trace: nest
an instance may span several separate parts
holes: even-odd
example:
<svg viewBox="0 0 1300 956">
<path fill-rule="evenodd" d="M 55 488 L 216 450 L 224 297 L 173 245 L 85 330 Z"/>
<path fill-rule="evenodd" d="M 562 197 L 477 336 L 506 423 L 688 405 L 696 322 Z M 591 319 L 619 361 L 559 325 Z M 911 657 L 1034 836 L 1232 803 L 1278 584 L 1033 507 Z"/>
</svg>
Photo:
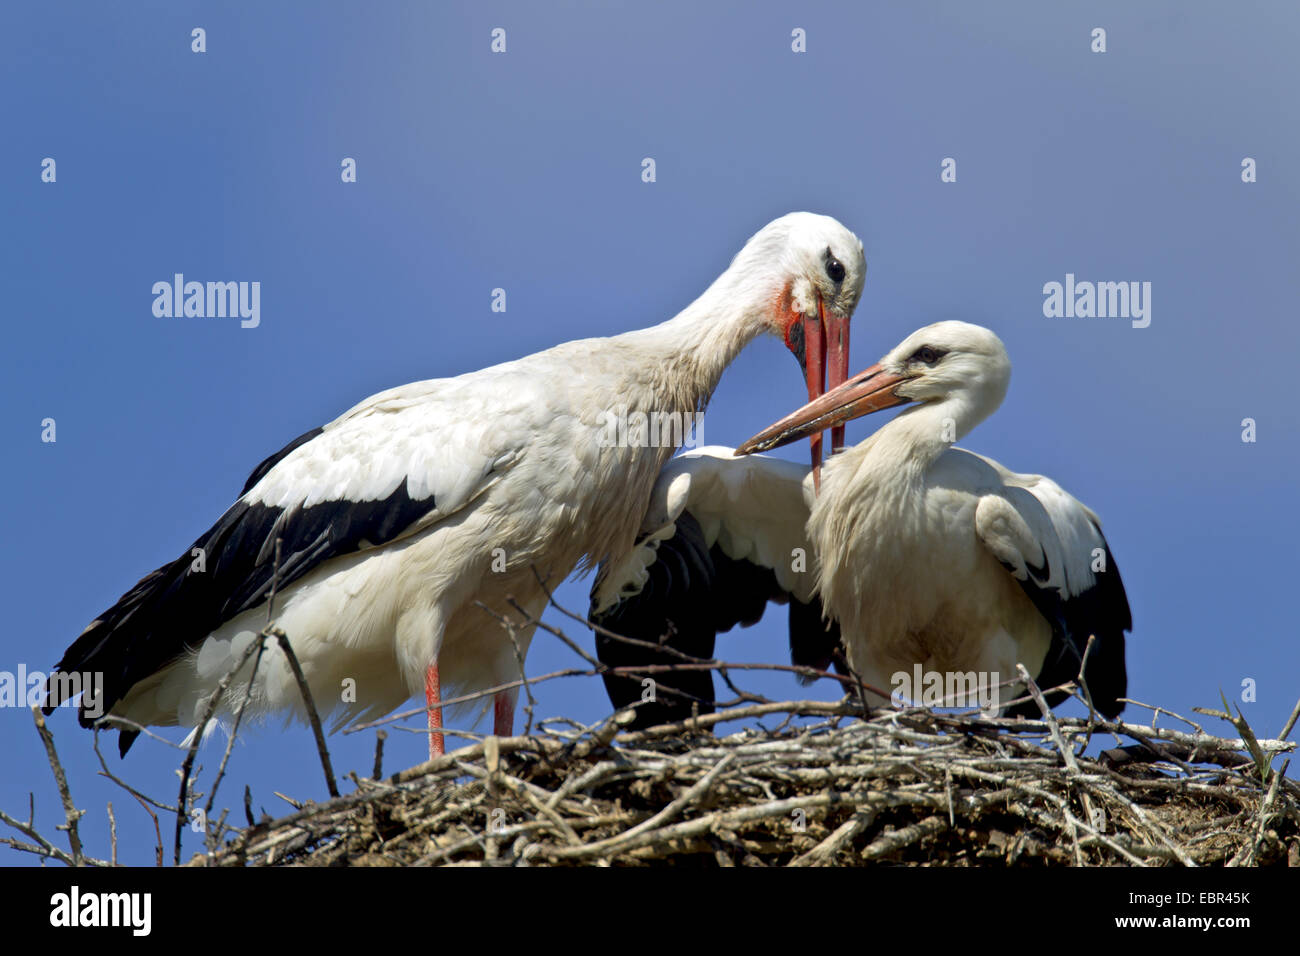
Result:
<svg viewBox="0 0 1300 956">
<path fill-rule="evenodd" d="M 838 703 L 808 701 L 745 706 L 672 725 L 632 733 L 627 710 L 590 729 L 562 720 L 541 722 L 536 733 L 510 738 L 493 737 L 381 780 L 352 777 L 356 791 L 250 827 L 189 865 L 419 866 L 454 865 L 786 866 L 887 864 L 916 866 L 1163 865 L 1300 865 L 1300 787 L 1270 763 L 1294 743 L 1256 739 L 1244 722 L 1225 713 L 1242 736 L 1220 739 L 1188 720 L 1189 731 L 1154 726 L 1169 713 L 1154 707 L 1151 725 L 1065 719 L 1024 720 L 894 709 L 866 715 L 848 700 Z M 716 737 L 710 728 L 723 721 L 749 721 L 741 732 Z M 1112 741 L 1116 745 L 1093 758 L 1082 755 Z"/>
</svg>

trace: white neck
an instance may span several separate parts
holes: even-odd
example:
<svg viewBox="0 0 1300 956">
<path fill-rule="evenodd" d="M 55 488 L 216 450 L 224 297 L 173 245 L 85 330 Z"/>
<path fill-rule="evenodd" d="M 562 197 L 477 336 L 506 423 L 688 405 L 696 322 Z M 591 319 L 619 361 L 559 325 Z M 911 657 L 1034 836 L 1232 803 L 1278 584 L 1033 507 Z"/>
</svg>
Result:
<svg viewBox="0 0 1300 956">
<path fill-rule="evenodd" d="M 826 467 L 831 496 L 845 498 L 844 507 L 863 497 L 901 502 L 921 500 L 909 491 L 923 483 L 927 473 L 937 459 L 1000 406 L 1006 387 L 1006 379 L 979 381 L 953 389 L 942 396 L 909 408 L 860 443 L 837 456 Z"/>
<path fill-rule="evenodd" d="M 761 266 L 761 257 L 747 247 L 705 292 L 673 318 L 658 325 L 619 336 L 620 341 L 637 349 L 644 364 L 647 352 L 652 355 L 649 369 L 658 391 L 667 392 L 683 407 L 703 409 L 726 368 L 746 345 L 759 335 L 772 330 L 771 316 L 781 297 L 780 279 Z"/>
<path fill-rule="evenodd" d="M 658 325 L 600 341 L 600 348 L 593 354 L 589 342 L 575 343 L 580 350 L 576 361 L 609 361 L 611 374 L 602 384 L 608 390 L 598 397 L 608 409 L 618 408 L 645 413 L 678 413 L 685 417 L 703 411 L 726 367 L 749 341 L 770 328 L 770 314 L 776 303 L 780 280 L 763 283 L 752 269 L 737 268 L 742 256 L 689 306 L 672 319 Z M 584 544 L 587 560 L 578 567 L 581 571 L 610 556 L 624 553 L 632 546 L 642 513 L 640 502 L 647 501 L 661 467 L 676 449 L 661 441 L 650 448 L 633 445 L 605 449 L 588 485 L 608 486 L 609 494 L 593 496 L 582 521 L 589 533 Z"/>
<path fill-rule="evenodd" d="M 868 442 L 887 446 L 916 473 L 922 474 L 954 443 L 965 437 L 973 428 L 992 414 L 1001 405 L 1002 395 L 987 389 L 962 388 L 952 391 L 947 396 L 911 407 L 881 428 Z"/>
</svg>

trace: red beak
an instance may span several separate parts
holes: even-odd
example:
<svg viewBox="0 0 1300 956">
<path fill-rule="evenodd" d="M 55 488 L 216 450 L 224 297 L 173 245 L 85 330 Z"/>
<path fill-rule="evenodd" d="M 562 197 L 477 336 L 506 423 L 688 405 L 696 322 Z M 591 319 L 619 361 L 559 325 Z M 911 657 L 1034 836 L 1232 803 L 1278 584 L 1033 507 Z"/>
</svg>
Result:
<svg viewBox="0 0 1300 956">
<path fill-rule="evenodd" d="M 805 373 L 809 403 L 818 398 L 826 391 L 826 371 L 825 367 L 826 347 L 825 327 L 820 317 L 822 309 L 819 295 L 819 317 L 802 316 L 805 357 Z M 819 486 L 820 469 L 823 455 L 823 434 L 818 431 L 810 434 L 810 452 L 815 485 Z"/>
<path fill-rule="evenodd" d="M 826 330 L 827 346 L 828 388 L 833 390 L 844 384 L 849 376 L 849 338 L 850 326 L 849 319 L 835 315 L 827 317 L 823 310 L 822 315 L 823 324 Z M 843 449 L 845 442 L 845 424 L 837 424 L 832 429 L 831 455 Z"/>
<path fill-rule="evenodd" d="M 851 419 L 887 408 L 907 403 L 913 399 L 896 394 L 896 387 L 907 380 L 904 376 L 887 372 L 877 363 L 754 436 L 736 449 L 736 454 L 748 454 L 776 448 L 808 435 L 819 436 L 825 428 L 839 426 Z"/>
<path fill-rule="evenodd" d="M 822 298 L 818 294 L 818 313 L 816 317 L 802 316 L 796 320 L 802 323 L 805 360 L 805 373 L 809 402 L 814 401 L 825 394 L 828 386 L 833 389 L 843 384 L 848 378 L 849 342 L 850 320 L 833 314 L 827 316 Z M 821 431 L 809 432 L 811 461 L 815 487 L 819 488 L 821 467 L 823 456 L 823 437 Z M 832 429 L 832 453 L 842 448 L 844 443 L 844 427 L 841 423 Z"/>
</svg>

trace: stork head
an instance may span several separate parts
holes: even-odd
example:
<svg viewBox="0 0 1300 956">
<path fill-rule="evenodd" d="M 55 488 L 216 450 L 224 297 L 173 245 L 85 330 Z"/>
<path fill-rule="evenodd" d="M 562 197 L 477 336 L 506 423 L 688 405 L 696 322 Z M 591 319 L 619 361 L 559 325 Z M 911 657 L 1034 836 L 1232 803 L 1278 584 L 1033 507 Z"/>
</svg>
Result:
<svg viewBox="0 0 1300 956">
<path fill-rule="evenodd" d="M 861 295 L 867 266 L 861 241 L 835 218 L 803 212 L 791 213 L 768 224 L 748 242 L 733 265 L 744 273 L 757 270 L 770 297 L 766 318 L 773 333 L 779 335 L 801 366 L 810 401 L 822 395 L 828 386 L 834 388 L 848 379 L 850 320 Z M 819 468 L 822 456 L 821 437 L 819 432 L 811 437 L 813 466 Z M 843 428 L 834 432 L 842 445 Z"/>
<path fill-rule="evenodd" d="M 944 406 L 945 416 L 954 420 L 956 439 L 1000 406 L 1009 384 L 1011 364 L 1000 338 L 986 328 L 958 321 L 945 321 L 916 330 L 877 363 L 746 441 L 736 452 L 742 454 L 768 450 L 878 410 L 909 403 Z"/>
</svg>

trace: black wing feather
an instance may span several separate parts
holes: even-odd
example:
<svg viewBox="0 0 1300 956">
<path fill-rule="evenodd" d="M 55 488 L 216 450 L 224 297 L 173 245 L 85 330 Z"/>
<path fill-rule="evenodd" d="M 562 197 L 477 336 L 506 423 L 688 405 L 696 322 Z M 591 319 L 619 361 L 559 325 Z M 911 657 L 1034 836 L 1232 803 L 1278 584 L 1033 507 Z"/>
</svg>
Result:
<svg viewBox="0 0 1300 956">
<path fill-rule="evenodd" d="M 248 478 L 240 494 L 241 497 L 249 492 L 271 469 L 290 453 L 299 447 L 309 442 L 323 433 L 324 427 L 317 427 L 299 436 L 279 450 L 259 463 Z"/>
<path fill-rule="evenodd" d="M 1096 638 L 1083 673 L 1096 709 L 1107 718 L 1115 718 L 1125 707 L 1119 699 L 1126 696 L 1125 632 L 1132 629 L 1131 612 L 1120 572 L 1100 529 L 1096 529 L 1105 552 L 1105 571 L 1096 573 L 1093 587 L 1071 597 L 1063 596 L 1058 589 L 1044 586 L 1051 569 L 1030 569 L 1031 575 L 1019 584 L 1053 629 L 1047 657 L 1034 680 L 1042 687 L 1057 686 L 1077 679 L 1090 634 Z M 1032 700 L 1008 708 L 1008 715 L 1036 718 L 1042 714 Z M 1064 691 L 1044 695 L 1049 704 L 1055 706 L 1069 697 Z"/>
<path fill-rule="evenodd" d="M 199 644 L 220 625 L 267 599 L 274 575 L 282 589 L 329 559 L 392 540 L 437 506 L 434 498 L 412 499 L 403 479 L 389 496 L 371 501 L 329 501 L 287 510 L 239 499 L 179 558 L 150 573 L 93 622 L 65 652 L 54 672 L 95 671 L 104 673 L 103 712 L 108 712 L 135 685 Z M 304 434 L 258 465 L 245 485 L 245 494 L 288 454 L 323 433 L 320 428 Z M 191 571 L 194 547 L 203 549 L 206 568 L 201 572 Z M 62 702 L 47 683 L 46 714 Z M 122 732 L 118 742 L 124 755 L 135 735 Z M 275 576 L 274 546 L 276 537 L 281 538 L 281 561 Z M 79 719 L 84 727 L 92 724 L 83 704 Z"/>
<path fill-rule="evenodd" d="M 839 643 L 838 626 L 829 632 L 821 619 L 821 603 L 801 604 L 781 588 L 772 569 L 728 557 L 719 546 L 708 547 L 698 521 L 688 512 L 677 518 L 675 535 L 658 544 L 655 561 L 648 567 L 648 581 L 639 593 L 623 600 L 591 620 L 608 631 L 705 660 L 713 659 L 716 636 L 737 626 L 749 626 L 760 620 L 769 603 L 790 604 L 792 660 L 825 669 Z M 698 670 L 655 673 L 656 701 L 638 705 L 633 727 L 642 728 L 689 718 L 695 705 L 701 714 L 713 713 L 715 698 L 712 671 Z M 671 652 L 626 643 L 598 632 L 596 641 L 599 660 L 612 668 L 682 663 L 682 659 Z M 615 708 L 624 708 L 642 699 L 641 677 L 604 674 L 607 693 Z"/>
</svg>

